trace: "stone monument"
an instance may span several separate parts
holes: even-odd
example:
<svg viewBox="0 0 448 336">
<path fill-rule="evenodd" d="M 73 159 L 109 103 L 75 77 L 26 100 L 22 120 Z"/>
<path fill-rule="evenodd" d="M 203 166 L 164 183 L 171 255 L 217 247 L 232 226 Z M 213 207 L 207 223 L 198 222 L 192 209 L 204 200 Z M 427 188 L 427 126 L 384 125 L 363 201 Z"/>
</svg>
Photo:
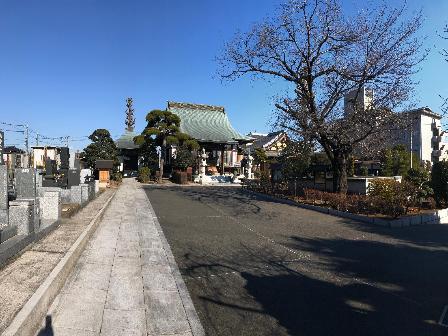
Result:
<svg viewBox="0 0 448 336">
<path fill-rule="evenodd" d="M 36 171 L 32 168 L 15 168 L 16 184 L 16 188 L 17 198 L 34 199 L 36 195 Z"/>
<path fill-rule="evenodd" d="M 248 180 L 253 178 L 252 170 L 253 158 L 249 153 L 247 157 L 247 169 L 246 171 Z"/>
<path fill-rule="evenodd" d="M 202 154 L 200 155 L 201 159 L 200 168 L 200 174 L 201 176 L 205 176 L 206 174 L 206 170 L 207 164 L 206 159 L 207 161 L 208 155 L 206 153 L 204 147 L 202 150 Z"/>
</svg>

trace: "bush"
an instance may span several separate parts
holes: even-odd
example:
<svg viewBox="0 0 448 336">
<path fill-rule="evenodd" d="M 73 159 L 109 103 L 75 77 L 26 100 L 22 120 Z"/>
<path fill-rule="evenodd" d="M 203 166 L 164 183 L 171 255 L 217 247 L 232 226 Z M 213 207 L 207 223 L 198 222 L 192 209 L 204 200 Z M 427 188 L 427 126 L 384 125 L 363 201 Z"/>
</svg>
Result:
<svg viewBox="0 0 448 336">
<path fill-rule="evenodd" d="M 448 200 L 448 187 L 447 189 L 448 181 L 448 161 L 441 161 L 439 162 L 435 162 L 432 168 L 431 177 L 431 185 L 433 189 L 434 193 L 434 197 L 438 207 L 441 207 L 442 203 L 446 205 Z"/>
<path fill-rule="evenodd" d="M 150 174 L 151 172 L 149 167 L 141 167 L 138 172 L 138 176 L 137 178 L 139 182 L 144 183 L 148 183 L 150 180 Z"/>
<path fill-rule="evenodd" d="M 269 192 L 272 191 L 272 185 L 269 172 L 267 171 L 264 171 L 260 172 L 260 185 L 261 189 L 265 192 Z"/>
<path fill-rule="evenodd" d="M 406 181 L 400 182 L 388 179 L 374 179 L 369 186 L 369 194 L 368 196 L 374 211 L 391 217 L 396 218 L 407 213 L 409 206 L 411 205 L 413 189 L 412 185 Z"/>
<path fill-rule="evenodd" d="M 179 170 L 184 171 L 189 167 L 193 166 L 194 164 L 194 158 L 192 153 L 188 148 L 178 147 L 176 151 L 176 156 L 173 160 L 173 168 Z"/>
<path fill-rule="evenodd" d="M 112 180 L 117 182 L 120 183 L 122 182 L 122 177 L 123 179 L 121 172 L 114 172 L 111 174 L 111 178 Z"/>
<path fill-rule="evenodd" d="M 426 170 L 422 169 L 417 169 L 413 168 L 408 171 L 405 180 L 411 184 L 414 189 L 412 196 L 413 200 L 413 204 L 421 207 L 423 201 L 426 200 L 433 195 L 433 189 L 431 188 L 431 184 L 429 180 L 429 174 Z"/>
</svg>

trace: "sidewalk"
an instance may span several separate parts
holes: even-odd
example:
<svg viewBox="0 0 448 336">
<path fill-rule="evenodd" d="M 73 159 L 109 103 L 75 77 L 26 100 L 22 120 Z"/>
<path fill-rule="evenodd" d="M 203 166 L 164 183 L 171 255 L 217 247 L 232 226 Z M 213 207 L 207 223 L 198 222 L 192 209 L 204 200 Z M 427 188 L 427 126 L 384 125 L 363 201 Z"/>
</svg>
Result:
<svg viewBox="0 0 448 336">
<path fill-rule="evenodd" d="M 134 179 L 125 179 L 111 203 L 97 229 L 63 288 L 48 312 L 46 324 L 38 335 L 177 335 L 204 335 L 203 331 L 185 285 L 178 270 L 171 252 L 145 193 Z"/>
<path fill-rule="evenodd" d="M 105 205 L 115 191 L 109 189 L 102 193 L 95 199 L 89 203 L 70 219 L 62 219 L 60 225 L 47 235 L 35 243 L 27 247 L 26 251 L 11 261 L 4 267 L 0 269 L 0 334 L 2 334 L 7 327 L 22 308 L 36 291 L 44 282 L 56 266 L 64 257 L 77 239 L 93 219 Z"/>
</svg>

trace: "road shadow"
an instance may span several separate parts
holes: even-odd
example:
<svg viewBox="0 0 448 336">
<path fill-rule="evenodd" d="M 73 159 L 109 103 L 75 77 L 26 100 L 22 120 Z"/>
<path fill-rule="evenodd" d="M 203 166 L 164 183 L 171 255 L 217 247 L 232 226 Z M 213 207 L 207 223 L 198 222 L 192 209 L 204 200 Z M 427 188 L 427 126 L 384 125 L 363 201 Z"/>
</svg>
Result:
<svg viewBox="0 0 448 336">
<path fill-rule="evenodd" d="M 444 305 L 448 302 L 447 271 L 440 271 L 441 261 L 445 267 L 448 254 L 443 251 L 436 252 L 404 245 L 393 245 L 377 242 L 336 239 L 305 239 L 295 237 L 290 247 L 298 251 L 307 251 L 319 255 L 319 261 L 306 265 L 300 261 L 293 262 L 246 247 L 239 257 L 229 260 L 224 256 L 209 255 L 207 260 L 203 255 L 197 261 L 192 253 L 185 257 L 189 259 L 191 267 L 184 270 L 184 275 L 202 275 L 201 282 L 212 282 L 212 290 L 200 293 L 201 309 L 208 320 L 208 331 L 212 334 L 232 335 L 236 333 L 245 334 L 240 330 L 245 328 L 237 322 L 244 320 L 248 323 L 259 320 L 259 316 L 265 316 L 276 323 L 266 323 L 265 332 L 256 334 L 264 335 L 446 335 L 448 330 L 436 324 Z M 222 326 L 233 320 L 235 327 L 222 334 Z M 228 277 L 228 272 L 235 272 L 242 278 L 242 282 Z M 227 312 L 224 322 L 216 314 L 223 309 Z M 204 279 L 213 274 L 213 278 Z"/>
<path fill-rule="evenodd" d="M 255 234 L 251 237 L 243 236 L 251 242 L 241 240 L 240 246 L 232 245 L 232 250 L 199 243 L 215 237 L 215 233 L 205 221 L 203 225 L 195 227 L 194 238 L 185 243 L 185 229 L 181 238 L 172 233 L 176 245 L 175 256 L 205 328 L 210 335 L 415 335 L 448 335 L 448 330 L 436 324 L 444 307 L 448 302 L 448 226 L 437 225 L 403 228 L 385 228 L 345 219 L 329 220 L 316 217 L 311 220 L 305 219 L 303 226 L 289 226 L 277 235 L 275 225 L 277 221 L 267 221 L 261 225 L 267 216 L 275 216 L 276 207 L 267 207 L 261 202 L 284 203 L 236 189 L 191 187 L 187 188 L 170 187 L 171 191 L 206 205 L 225 205 L 224 211 L 234 216 L 254 213 L 252 226 L 268 236 L 262 238 Z M 292 216 L 287 207 L 283 207 L 284 219 Z M 308 229 L 314 225 L 319 229 L 315 231 Z M 303 217 L 307 216 L 309 210 L 304 210 Z M 299 230 L 307 228 L 306 235 Z"/>
</svg>

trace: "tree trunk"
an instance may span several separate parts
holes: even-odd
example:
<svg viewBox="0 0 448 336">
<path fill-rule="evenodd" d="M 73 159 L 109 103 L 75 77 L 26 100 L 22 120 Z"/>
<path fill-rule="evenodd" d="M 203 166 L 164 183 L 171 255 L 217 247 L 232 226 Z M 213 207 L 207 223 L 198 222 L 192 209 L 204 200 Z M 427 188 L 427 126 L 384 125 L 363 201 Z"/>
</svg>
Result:
<svg viewBox="0 0 448 336">
<path fill-rule="evenodd" d="M 347 173 L 348 155 L 346 154 L 337 154 L 332 161 L 333 175 L 333 190 L 334 192 L 346 194 L 348 189 L 347 177 Z"/>
</svg>

